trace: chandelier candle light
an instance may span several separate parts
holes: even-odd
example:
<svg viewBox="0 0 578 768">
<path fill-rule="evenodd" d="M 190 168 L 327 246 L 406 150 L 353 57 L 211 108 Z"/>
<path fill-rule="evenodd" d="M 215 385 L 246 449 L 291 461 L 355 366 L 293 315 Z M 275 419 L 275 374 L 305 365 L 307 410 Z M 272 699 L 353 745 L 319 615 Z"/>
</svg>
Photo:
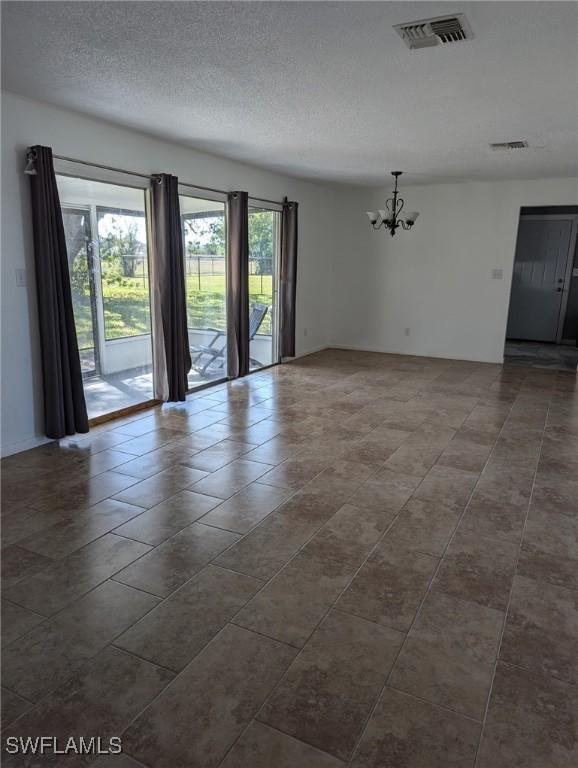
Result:
<svg viewBox="0 0 578 768">
<path fill-rule="evenodd" d="M 404 204 L 404 199 L 398 196 L 398 177 L 403 173 L 400 171 L 396 171 L 391 174 L 395 179 L 395 186 L 393 192 L 393 197 L 386 200 L 386 210 L 370 211 L 366 212 L 369 219 L 372 225 L 373 229 L 378 230 L 383 226 L 390 231 L 391 236 L 394 236 L 399 225 L 405 230 L 411 229 L 415 222 L 419 214 L 418 212 L 411 212 L 401 215 Z"/>
</svg>

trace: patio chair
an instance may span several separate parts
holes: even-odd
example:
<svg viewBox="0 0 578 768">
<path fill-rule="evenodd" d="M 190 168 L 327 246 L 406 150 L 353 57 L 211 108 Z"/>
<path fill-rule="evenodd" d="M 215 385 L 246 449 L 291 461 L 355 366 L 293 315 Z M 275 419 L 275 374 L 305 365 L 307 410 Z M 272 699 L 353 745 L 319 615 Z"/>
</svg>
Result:
<svg viewBox="0 0 578 768">
<path fill-rule="evenodd" d="M 192 368 L 203 376 L 209 368 L 213 368 L 215 372 L 225 367 L 226 359 L 226 331 L 219 330 L 212 328 L 205 329 L 215 334 L 208 345 L 195 345 L 191 347 L 192 359 Z M 264 320 L 269 308 L 266 304 L 254 304 L 251 308 L 249 319 L 249 341 L 253 340 Z M 250 366 L 255 367 L 260 367 L 262 363 L 250 357 Z"/>
</svg>

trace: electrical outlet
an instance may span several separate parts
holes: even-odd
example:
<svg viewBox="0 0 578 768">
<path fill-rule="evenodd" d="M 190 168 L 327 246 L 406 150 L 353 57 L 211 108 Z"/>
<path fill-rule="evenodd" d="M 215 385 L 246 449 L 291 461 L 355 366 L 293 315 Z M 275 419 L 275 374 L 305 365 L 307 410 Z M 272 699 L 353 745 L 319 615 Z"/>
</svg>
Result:
<svg viewBox="0 0 578 768">
<path fill-rule="evenodd" d="M 502 280 L 503 278 L 503 269 L 492 269 L 491 276 L 492 280 Z"/>
<path fill-rule="evenodd" d="M 27 287 L 27 277 L 25 269 L 15 269 L 16 287 Z"/>
<path fill-rule="evenodd" d="M 304 328 L 303 331 L 304 338 L 305 337 L 309 336 L 308 335 L 308 328 Z"/>
<path fill-rule="evenodd" d="M 411 332 L 411 328 L 408 327 L 404 329 L 404 332 L 405 336 L 410 336 Z"/>
</svg>

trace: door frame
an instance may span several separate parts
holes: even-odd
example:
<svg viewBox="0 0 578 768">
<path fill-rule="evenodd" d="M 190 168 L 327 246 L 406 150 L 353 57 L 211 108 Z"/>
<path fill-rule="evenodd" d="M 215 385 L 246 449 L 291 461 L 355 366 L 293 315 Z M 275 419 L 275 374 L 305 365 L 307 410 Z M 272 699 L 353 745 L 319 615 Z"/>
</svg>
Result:
<svg viewBox="0 0 578 768">
<path fill-rule="evenodd" d="M 225 322 L 226 334 L 229 334 L 228 315 L 228 263 L 227 212 L 227 195 L 219 192 L 212 192 L 203 188 L 179 183 L 178 192 L 179 197 L 188 197 L 195 200 L 217 203 L 223 205 L 225 245 L 224 263 L 225 267 L 224 278 L 225 291 L 224 296 Z M 200 383 L 190 387 L 187 379 L 187 394 L 198 392 L 207 388 L 225 383 L 231 380 L 228 375 L 226 355 L 225 353 L 224 375 L 220 378 Z M 184 214 L 180 211 L 181 225 L 181 235 L 183 243 L 183 253 L 186 283 L 186 258 L 185 235 L 182 221 L 190 214 Z"/>
<path fill-rule="evenodd" d="M 83 374 L 83 379 L 101 375 L 101 361 L 103 357 L 103 325 L 100 318 L 102 307 L 100 283 L 100 262 L 98 254 L 98 244 L 93 236 L 94 228 L 93 210 L 91 205 L 84 205 L 68 204 L 64 200 L 61 204 L 61 211 L 68 213 L 85 214 L 84 226 L 85 234 L 88 277 L 90 297 L 93 344 L 93 352 L 95 367 L 94 372 L 87 374 Z"/>
<path fill-rule="evenodd" d="M 557 324 L 555 344 L 559 344 L 563 343 L 563 331 L 565 323 L 567 307 L 574 264 L 574 255 L 576 251 L 576 245 L 578 233 L 578 214 L 531 214 L 521 213 L 519 217 L 519 223 L 523 221 L 532 221 L 543 220 L 554 221 L 569 220 L 572 222 L 564 280 L 562 287 L 562 295 Z M 511 302 L 512 288 L 510 286 L 510 293 L 509 306 Z M 514 253 L 514 258 L 513 267 L 515 267 L 516 257 L 516 253 Z M 517 248 L 517 237 L 516 239 L 516 250 Z"/>
<path fill-rule="evenodd" d="M 272 298 L 271 329 L 272 341 L 271 356 L 272 362 L 250 371 L 252 373 L 266 369 L 281 363 L 279 331 L 280 327 L 280 309 L 279 305 L 280 291 L 280 263 L 281 241 L 281 216 L 283 208 L 281 204 L 271 203 L 264 204 L 259 198 L 248 197 L 249 217 L 251 210 L 275 213 L 276 215 L 273 220 L 274 251 L 272 261 Z"/>
</svg>

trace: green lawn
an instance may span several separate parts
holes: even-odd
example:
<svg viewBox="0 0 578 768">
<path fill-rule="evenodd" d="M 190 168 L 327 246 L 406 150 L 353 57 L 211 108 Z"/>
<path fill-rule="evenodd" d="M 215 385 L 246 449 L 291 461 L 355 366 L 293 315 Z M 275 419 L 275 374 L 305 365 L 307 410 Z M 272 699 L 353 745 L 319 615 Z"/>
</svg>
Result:
<svg viewBox="0 0 578 768">
<path fill-rule="evenodd" d="M 106 335 L 107 340 L 142 334 L 150 332 L 150 318 L 148 280 L 125 278 L 122 283 L 103 284 L 103 298 Z M 201 329 L 209 327 L 225 330 L 225 275 L 205 275 L 201 274 L 200 278 L 196 275 L 188 275 L 187 280 L 187 315 L 189 327 Z M 89 296 L 74 293 L 73 300 L 78 340 L 80 349 L 93 347 L 92 322 Z M 249 280 L 250 303 L 263 303 L 270 306 L 272 302 L 272 275 L 250 275 Z M 271 319 L 268 313 L 258 331 L 263 334 L 271 334 Z"/>
</svg>

